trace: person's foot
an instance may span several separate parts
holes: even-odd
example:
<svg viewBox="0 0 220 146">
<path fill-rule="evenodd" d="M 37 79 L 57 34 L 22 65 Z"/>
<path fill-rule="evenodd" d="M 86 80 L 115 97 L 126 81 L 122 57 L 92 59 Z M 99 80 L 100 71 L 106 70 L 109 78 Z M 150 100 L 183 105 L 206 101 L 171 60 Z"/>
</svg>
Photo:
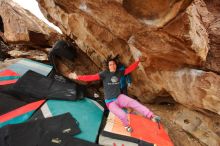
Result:
<svg viewBox="0 0 220 146">
<path fill-rule="evenodd" d="M 161 120 L 161 118 L 159 116 L 155 115 L 154 114 L 151 118 L 152 121 L 155 122 L 160 122 Z"/>
<path fill-rule="evenodd" d="M 127 132 L 132 133 L 130 132 L 134 132 L 133 131 L 132 127 L 128 126 L 125 127 L 125 128 Z"/>
</svg>

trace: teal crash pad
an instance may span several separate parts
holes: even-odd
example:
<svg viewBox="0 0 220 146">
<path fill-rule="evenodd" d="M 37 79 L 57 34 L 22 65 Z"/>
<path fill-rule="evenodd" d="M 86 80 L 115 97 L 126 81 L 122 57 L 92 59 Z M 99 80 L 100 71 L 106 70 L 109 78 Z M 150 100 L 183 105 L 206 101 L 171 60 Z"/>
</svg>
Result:
<svg viewBox="0 0 220 146">
<path fill-rule="evenodd" d="M 7 69 L 10 69 L 17 73 L 21 75 L 25 74 L 28 70 L 31 70 L 46 76 L 49 74 L 52 69 L 52 66 L 45 64 L 35 61 L 28 59 L 22 58 L 24 59 L 22 59 L 15 63 L 7 67 Z"/>
<path fill-rule="evenodd" d="M 49 100 L 33 115 L 32 119 L 41 118 L 45 118 L 54 116 L 69 112 L 78 122 L 79 123 L 79 127 L 81 131 L 79 134 L 74 136 L 74 137 L 82 139 L 88 141 L 92 142 L 96 142 L 103 115 L 103 107 L 102 107 L 96 102 L 90 99 L 86 98 L 85 99 L 74 101 L 53 100 Z"/>
</svg>

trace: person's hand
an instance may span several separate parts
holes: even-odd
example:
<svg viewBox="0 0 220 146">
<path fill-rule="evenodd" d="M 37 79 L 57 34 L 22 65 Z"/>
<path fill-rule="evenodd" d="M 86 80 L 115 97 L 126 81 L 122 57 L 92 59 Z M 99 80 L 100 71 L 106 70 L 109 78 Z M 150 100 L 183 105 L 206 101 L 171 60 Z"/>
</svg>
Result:
<svg viewBox="0 0 220 146">
<path fill-rule="evenodd" d="M 146 65 L 144 66 L 149 66 L 151 62 L 150 57 L 148 56 L 142 56 L 144 55 L 140 56 L 138 57 L 140 58 L 136 59 L 137 62 L 137 60 L 141 63 L 144 63 Z"/>
<path fill-rule="evenodd" d="M 100 97 L 99 94 L 95 93 L 94 94 L 94 98 L 99 98 Z"/>
<path fill-rule="evenodd" d="M 78 77 L 76 73 L 74 72 L 72 73 L 71 73 L 67 76 L 71 79 L 75 79 L 74 80 L 78 79 Z"/>
<path fill-rule="evenodd" d="M 143 56 L 139 56 L 137 59 L 137 61 L 141 62 L 145 62 L 149 59 L 147 57 Z"/>
<path fill-rule="evenodd" d="M 136 63 L 138 60 L 140 63 L 140 57 L 139 57 L 135 59 Z"/>
</svg>

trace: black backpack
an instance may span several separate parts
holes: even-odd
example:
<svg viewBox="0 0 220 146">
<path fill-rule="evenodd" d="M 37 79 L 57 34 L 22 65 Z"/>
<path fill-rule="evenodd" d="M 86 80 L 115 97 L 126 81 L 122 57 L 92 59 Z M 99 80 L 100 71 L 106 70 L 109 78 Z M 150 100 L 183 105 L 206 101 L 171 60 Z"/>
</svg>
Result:
<svg viewBox="0 0 220 146">
<path fill-rule="evenodd" d="M 57 64 L 56 66 L 56 61 L 57 57 L 63 58 L 67 59 L 71 61 L 75 61 L 73 60 L 75 59 L 77 55 L 76 51 L 77 45 L 69 42 L 68 41 L 60 40 L 56 42 L 54 46 L 51 50 L 49 54 L 49 59 L 50 63 L 54 68 L 55 72 L 58 73 Z"/>
</svg>

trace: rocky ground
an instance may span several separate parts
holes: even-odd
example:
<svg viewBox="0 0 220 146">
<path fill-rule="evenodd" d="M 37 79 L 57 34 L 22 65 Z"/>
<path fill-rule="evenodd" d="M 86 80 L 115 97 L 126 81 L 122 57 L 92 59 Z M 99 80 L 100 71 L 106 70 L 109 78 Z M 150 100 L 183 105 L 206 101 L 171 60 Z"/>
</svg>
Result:
<svg viewBox="0 0 220 146">
<path fill-rule="evenodd" d="M 206 146 L 203 144 L 189 133 L 188 133 L 181 128 L 182 127 L 178 125 L 174 122 L 173 121 L 172 117 L 173 118 L 172 114 L 174 110 L 175 111 L 182 106 L 177 104 L 175 105 L 170 104 L 156 105 L 152 105 L 146 104 L 146 106 L 151 108 L 154 112 L 161 116 L 162 120 L 162 124 L 163 124 L 175 146 Z"/>
<path fill-rule="evenodd" d="M 209 133 L 205 133 L 208 132 L 208 129 L 202 129 L 202 127 L 198 133 L 198 130 L 196 135 L 194 130 L 197 129 L 194 127 L 201 127 L 201 123 L 195 123 L 193 120 L 193 116 L 191 120 L 189 117 L 191 116 L 186 116 L 192 113 L 185 107 L 177 103 L 163 103 L 161 104 L 144 104 L 157 114 L 161 116 L 162 120 L 162 123 L 165 127 L 169 135 L 175 146 L 206 146 L 206 145 L 210 146 L 219 145 L 218 141 L 213 142 L 213 139 L 208 138 L 212 135 Z M 214 114 L 210 118 L 214 120 L 215 122 L 214 129 L 219 132 L 217 132 L 219 137 L 220 127 L 220 120 L 218 116 Z M 177 118 L 176 113 L 183 113 L 183 114 L 185 125 L 183 124 L 179 124 L 176 122 Z M 188 131 L 183 128 L 187 124 L 193 127 L 192 129 Z M 193 111 L 198 114 L 200 113 L 195 111 Z M 205 120 L 205 118 L 203 119 L 200 120 Z"/>
</svg>

